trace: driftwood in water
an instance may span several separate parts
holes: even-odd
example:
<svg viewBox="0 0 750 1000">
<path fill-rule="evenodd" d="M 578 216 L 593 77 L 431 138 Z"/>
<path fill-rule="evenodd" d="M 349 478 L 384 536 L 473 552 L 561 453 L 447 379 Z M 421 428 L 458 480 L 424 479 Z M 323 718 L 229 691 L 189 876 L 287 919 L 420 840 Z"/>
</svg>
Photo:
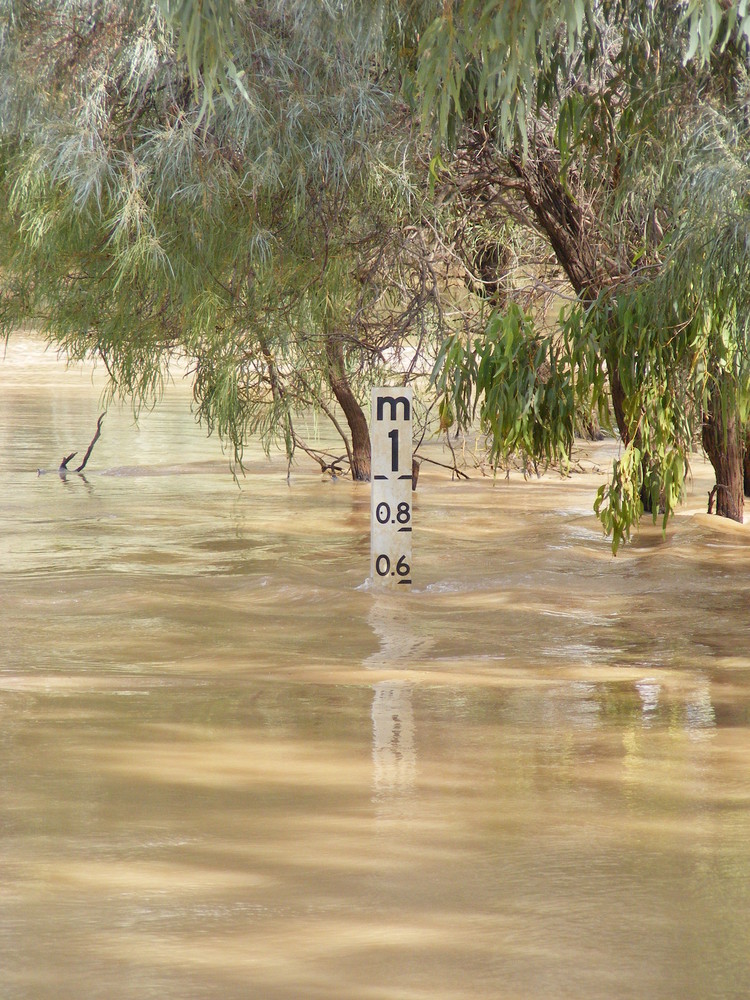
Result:
<svg viewBox="0 0 750 1000">
<path fill-rule="evenodd" d="M 81 473 L 85 467 L 87 463 L 95 445 L 101 434 L 101 425 L 105 414 L 104 413 L 99 416 L 97 423 L 96 431 L 89 445 L 82 462 L 78 467 L 73 470 L 68 468 L 68 464 L 75 456 L 78 452 L 74 452 L 63 458 L 62 462 L 57 471 L 62 474 L 71 472 Z"/>
</svg>

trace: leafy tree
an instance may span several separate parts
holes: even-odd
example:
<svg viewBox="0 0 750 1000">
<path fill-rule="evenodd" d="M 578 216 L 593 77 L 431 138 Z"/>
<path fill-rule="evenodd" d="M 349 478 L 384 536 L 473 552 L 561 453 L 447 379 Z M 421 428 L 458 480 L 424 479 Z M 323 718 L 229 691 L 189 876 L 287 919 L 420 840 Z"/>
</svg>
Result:
<svg viewBox="0 0 750 1000">
<path fill-rule="evenodd" d="M 372 377 L 410 379 L 443 321 L 432 252 L 420 227 L 424 185 L 413 170 L 413 137 L 403 105 L 378 79 L 381 38 L 364 12 L 343 18 L 337 4 L 267 1 L 238 7 L 226 18 L 218 4 L 174 6 L 168 20 L 157 3 L 78 0 L 6 0 L 0 9 L 0 148 L 2 293 L 0 318 L 6 331 L 31 321 L 73 358 L 96 357 L 107 367 L 112 390 L 132 396 L 137 405 L 157 398 L 172 361 L 185 361 L 193 374 L 197 414 L 231 444 L 239 461 L 248 436 L 259 433 L 268 444 L 280 435 L 290 457 L 298 446 L 314 453 L 298 432 L 298 414 L 312 408 L 329 415 L 341 435 L 354 478 L 369 477 L 369 432 L 360 401 Z M 316 452 L 322 468 L 344 459 Z"/>
<path fill-rule="evenodd" d="M 742 519 L 742 428 L 747 396 L 745 302 L 743 296 L 744 187 L 727 200 L 728 179 L 744 155 L 728 156 L 730 132 L 742 147 L 746 106 L 748 7 L 746 3 L 647 4 L 639 0 L 518 5 L 462 1 L 443 5 L 422 32 L 412 66 L 424 113 L 433 117 L 436 135 L 457 153 L 449 164 L 458 187 L 472 171 L 483 204 L 502 204 L 546 235 L 578 298 L 559 331 L 535 330 L 532 317 L 512 310 L 494 314 L 482 336 L 450 341 L 442 359 L 440 381 L 448 407 L 465 422 L 478 412 L 500 455 L 519 446 L 543 458 L 563 458 L 572 443 L 574 406 L 597 406 L 605 419 L 610 405 L 625 448 L 595 506 L 616 547 L 645 509 L 663 510 L 665 521 L 681 497 L 689 453 L 698 428 L 717 475 L 717 513 Z M 707 122 L 723 121 L 710 137 Z"/>
</svg>

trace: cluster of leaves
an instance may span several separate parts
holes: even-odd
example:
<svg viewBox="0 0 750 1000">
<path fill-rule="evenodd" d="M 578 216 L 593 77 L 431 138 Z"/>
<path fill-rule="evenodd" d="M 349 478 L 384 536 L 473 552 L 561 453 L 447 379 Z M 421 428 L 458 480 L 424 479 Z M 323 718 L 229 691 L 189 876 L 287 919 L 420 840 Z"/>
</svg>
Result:
<svg viewBox="0 0 750 1000">
<path fill-rule="evenodd" d="M 571 77 L 591 77 L 602 69 L 611 39 L 611 24 L 622 26 L 623 55 L 636 72 L 640 41 L 655 30 L 671 31 L 676 24 L 684 27 L 683 59 L 706 61 L 736 39 L 750 39 L 750 5 L 747 0 L 692 0 L 658 5 L 632 0 L 532 0 L 523 4 L 494 0 L 417 0 L 394 2 L 313 0 L 331 16 L 351 23 L 350 41 L 363 39 L 379 48 L 379 63 L 400 65 L 403 93 L 419 102 L 423 117 L 434 122 L 436 137 L 455 139 L 464 119 L 473 112 L 496 117 L 505 140 L 528 142 L 529 128 L 541 106 L 553 100 Z M 210 104 L 216 91 L 246 93 L 246 81 L 233 56 L 244 6 L 233 0 L 162 0 L 162 9 L 179 29 L 180 51 L 186 56 L 190 76 Z M 295 16 L 309 26 L 309 5 L 297 4 Z"/>
<path fill-rule="evenodd" d="M 461 427 L 478 420 L 483 431 L 489 435 L 492 462 L 496 465 L 516 452 L 550 463 L 567 464 L 575 433 L 577 396 L 581 388 L 576 382 L 573 371 L 563 360 L 567 342 L 536 330 L 533 318 L 513 302 L 506 310 L 493 312 L 484 331 L 466 341 L 460 333 L 447 339 L 436 363 L 435 376 L 441 396 L 441 420 L 446 429 L 456 420 Z"/>
<path fill-rule="evenodd" d="M 653 4 L 635 0 L 535 0 L 522 4 L 493 0 L 455 0 L 433 5 L 433 17 L 421 35 L 416 62 L 416 79 L 424 116 L 433 121 L 437 137 L 454 142 L 463 121 L 472 114 L 493 118 L 506 145 L 520 141 L 525 152 L 540 109 L 555 103 L 573 80 L 593 80 L 605 73 L 613 39 L 614 26 L 620 66 L 632 80 L 637 79 L 639 62 L 643 57 L 643 41 L 656 33 L 680 31 L 683 62 L 695 59 L 707 63 L 715 53 L 736 40 L 750 40 L 750 4 L 745 0 L 726 3 L 721 0 L 691 0 L 687 3 Z"/>
<path fill-rule="evenodd" d="M 603 424 L 610 425 L 608 357 L 629 359 L 619 370 L 627 403 L 628 440 L 614 465 L 611 482 L 601 488 L 594 506 L 616 550 L 642 515 L 644 477 L 649 476 L 648 488 L 654 491 L 654 517 L 661 506 L 664 525 L 682 497 L 687 456 L 693 443 L 696 415 L 689 406 L 683 406 L 687 360 L 683 353 L 689 334 L 679 339 L 654 324 L 651 303 L 634 296 L 627 300 L 622 296 L 608 302 L 603 299 L 590 309 L 573 308 L 554 331 L 536 329 L 533 318 L 512 305 L 504 314 L 494 313 L 483 333 L 467 342 L 458 337 L 451 338 L 434 371 L 438 387 L 460 425 L 479 419 L 482 429 L 490 435 L 494 459 L 504 459 L 517 450 L 536 460 L 567 468 L 580 412 L 598 411 Z"/>
</svg>

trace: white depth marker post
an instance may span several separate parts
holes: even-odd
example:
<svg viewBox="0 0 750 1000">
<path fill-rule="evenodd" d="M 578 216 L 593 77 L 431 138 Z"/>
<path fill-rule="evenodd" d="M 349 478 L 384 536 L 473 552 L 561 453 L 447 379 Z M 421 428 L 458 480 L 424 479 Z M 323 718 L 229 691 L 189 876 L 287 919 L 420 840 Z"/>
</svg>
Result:
<svg viewBox="0 0 750 1000">
<path fill-rule="evenodd" d="M 371 450 L 372 487 L 371 492 L 371 578 L 375 587 L 411 586 L 412 581 L 411 565 L 412 543 L 412 389 L 403 387 L 381 387 L 372 389 Z"/>
</svg>

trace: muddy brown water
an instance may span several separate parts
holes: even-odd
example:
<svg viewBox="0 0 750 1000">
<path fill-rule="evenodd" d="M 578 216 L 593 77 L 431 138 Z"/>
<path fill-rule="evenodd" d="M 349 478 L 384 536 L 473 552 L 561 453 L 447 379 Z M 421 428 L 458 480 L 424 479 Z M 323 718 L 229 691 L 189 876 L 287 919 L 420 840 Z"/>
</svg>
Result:
<svg viewBox="0 0 750 1000">
<path fill-rule="evenodd" d="M 415 503 L 413 594 L 379 595 L 367 587 L 369 487 L 325 480 L 301 462 L 287 485 L 285 464 L 253 452 L 241 491 L 234 485 L 219 446 L 193 424 L 186 385 L 171 386 L 163 405 L 135 426 L 127 409 L 110 409 L 84 478 L 36 473 L 88 444 L 95 427 L 101 382 L 84 368 L 67 370 L 32 337 L 17 337 L 0 363 L 0 452 L 2 467 L 0 736 L 0 996 L 5 1000 L 578 1000 L 726 1000 L 750 997 L 750 527 L 719 524 L 702 513 L 711 477 L 696 461 L 692 496 L 664 538 L 650 525 L 614 560 L 590 512 L 611 445 L 592 450 L 585 475 L 454 483 L 438 469 L 424 466 Z"/>
</svg>

